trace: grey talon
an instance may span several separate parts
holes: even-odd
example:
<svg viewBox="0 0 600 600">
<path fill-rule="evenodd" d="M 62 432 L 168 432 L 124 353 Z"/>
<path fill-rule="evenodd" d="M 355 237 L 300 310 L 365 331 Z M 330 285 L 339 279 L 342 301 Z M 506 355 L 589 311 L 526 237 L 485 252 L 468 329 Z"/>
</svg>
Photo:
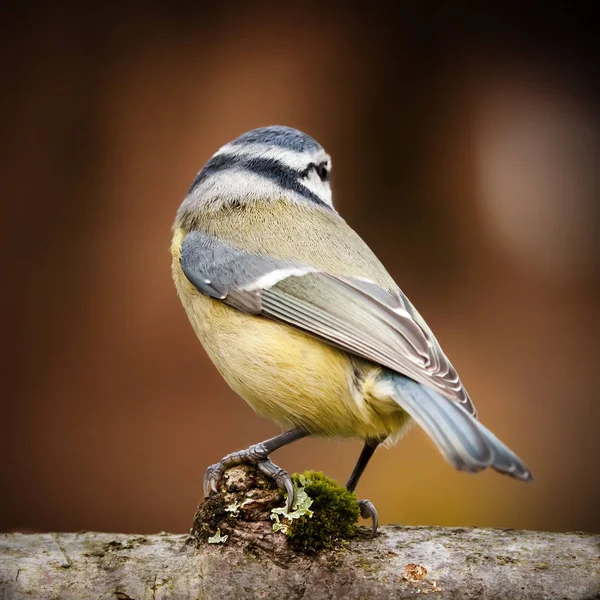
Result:
<svg viewBox="0 0 600 600">
<path fill-rule="evenodd" d="M 286 508 L 288 513 L 292 512 L 295 502 L 295 489 L 292 482 L 291 478 L 287 477 L 284 482 L 286 490 L 288 495 Z"/>
<path fill-rule="evenodd" d="M 258 463 L 257 466 L 262 473 L 271 478 L 274 479 L 279 489 L 287 491 L 288 496 L 286 505 L 288 513 L 292 511 L 295 500 L 295 491 L 290 477 L 288 473 L 267 459 Z"/>
<path fill-rule="evenodd" d="M 212 476 L 214 469 L 216 465 L 211 465 L 206 471 L 203 480 L 203 489 L 204 497 L 207 498 L 211 494 L 212 484 Z"/>
<path fill-rule="evenodd" d="M 222 478 L 225 468 L 222 462 L 211 465 L 207 468 L 203 480 L 203 489 L 204 497 L 206 498 L 210 495 L 218 492 L 218 486 Z"/>
<path fill-rule="evenodd" d="M 375 537 L 378 527 L 378 515 L 377 511 L 375 507 L 369 500 L 364 499 L 358 501 L 361 517 L 365 519 L 372 519 L 372 532 L 371 536 Z"/>
<path fill-rule="evenodd" d="M 243 464 L 254 465 L 267 477 L 275 481 L 278 488 L 287 492 L 287 511 L 291 512 L 295 503 L 295 490 L 289 474 L 269 460 L 268 454 L 282 446 L 307 435 L 305 431 L 297 429 L 289 431 L 263 443 L 254 445 L 247 449 L 227 455 L 220 462 L 208 467 L 203 479 L 203 489 L 205 498 L 212 494 L 218 493 L 219 485 L 226 470 L 232 467 Z"/>
</svg>

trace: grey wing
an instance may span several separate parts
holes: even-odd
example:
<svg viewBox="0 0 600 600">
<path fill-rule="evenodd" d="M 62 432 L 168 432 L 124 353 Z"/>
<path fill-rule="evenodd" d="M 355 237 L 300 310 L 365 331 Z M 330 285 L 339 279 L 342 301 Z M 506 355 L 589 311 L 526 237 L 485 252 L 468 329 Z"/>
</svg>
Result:
<svg viewBox="0 0 600 600">
<path fill-rule="evenodd" d="M 409 301 L 398 289 L 394 295 L 373 283 L 360 279 L 336 276 L 317 271 L 300 277 L 285 278 L 272 287 L 261 292 L 262 314 L 287 322 L 346 350 L 394 370 L 434 389 L 444 396 L 461 403 L 470 414 L 475 415 L 475 409 L 455 370 L 428 327 Z"/>
<path fill-rule="evenodd" d="M 180 263 L 185 276 L 201 293 L 222 301 L 240 310 L 258 315 L 262 313 L 260 292 L 263 282 L 267 285 L 294 274 L 307 273 L 314 269 L 296 262 L 255 255 L 221 242 L 209 234 L 194 231 L 187 234 L 182 243 Z"/>
<path fill-rule="evenodd" d="M 425 322 L 399 289 L 390 292 L 365 279 L 332 275 L 300 263 L 251 254 L 218 241 L 213 237 L 197 232 L 186 235 L 182 245 L 181 266 L 186 276 L 201 292 L 251 314 L 262 315 L 298 328 L 331 344 L 396 371 L 434 389 L 446 397 L 461 403 L 470 414 L 475 415 L 475 409 L 455 370 Z"/>
</svg>

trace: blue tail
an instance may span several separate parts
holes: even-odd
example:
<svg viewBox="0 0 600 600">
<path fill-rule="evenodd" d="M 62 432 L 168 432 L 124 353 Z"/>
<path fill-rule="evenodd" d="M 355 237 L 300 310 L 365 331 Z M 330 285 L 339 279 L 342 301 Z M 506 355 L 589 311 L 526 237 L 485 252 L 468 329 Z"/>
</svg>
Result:
<svg viewBox="0 0 600 600">
<path fill-rule="evenodd" d="M 499 472 L 524 481 L 534 480 L 532 474 L 523 462 L 491 432 L 459 404 L 442 396 L 433 390 L 409 378 L 394 372 L 386 371 L 383 377 L 393 383 L 395 391 L 393 398 L 425 431 L 434 442 L 449 463 L 459 470 L 477 472 L 490 467 Z"/>
</svg>

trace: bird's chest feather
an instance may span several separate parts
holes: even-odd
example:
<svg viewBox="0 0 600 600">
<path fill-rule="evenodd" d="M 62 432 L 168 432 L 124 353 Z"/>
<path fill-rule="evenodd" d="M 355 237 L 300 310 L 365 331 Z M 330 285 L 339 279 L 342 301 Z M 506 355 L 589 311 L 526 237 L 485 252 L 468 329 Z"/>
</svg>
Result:
<svg viewBox="0 0 600 600">
<path fill-rule="evenodd" d="M 373 437 L 388 434 L 397 427 L 396 419 L 373 409 L 362 390 L 355 363 L 348 354 L 291 327 L 264 318 L 249 315 L 201 294 L 186 278 L 181 268 L 179 251 L 185 232 L 177 230 L 172 245 L 173 263 L 173 276 L 178 293 L 194 329 L 209 356 L 230 387 L 249 403 L 256 412 L 272 419 L 286 427 L 304 427 L 312 432 L 344 437 Z M 276 229 L 271 223 L 253 243 L 270 246 L 274 241 L 268 234 Z M 236 243 L 236 227 L 227 222 L 225 236 L 231 243 Z M 357 269 L 350 260 L 347 264 L 341 255 L 336 259 L 340 269 Z M 314 260 L 319 256 L 317 238 L 311 247 Z M 282 254 L 292 253 L 292 248 L 283 244 Z M 265 252 L 270 248 L 260 247 L 253 250 Z M 278 235 L 287 239 L 280 227 Z"/>
<path fill-rule="evenodd" d="M 212 361 L 233 390 L 243 398 L 260 414 L 271 418 L 285 426 L 309 426 L 313 429 L 331 428 L 346 414 L 351 413 L 349 403 L 354 401 L 350 390 L 352 383 L 348 357 L 344 353 L 326 345 L 295 329 L 261 318 L 248 315 L 187 288 L 186 277 L 182 274 L 177 286 L 192 326 Z"/>
</svg>

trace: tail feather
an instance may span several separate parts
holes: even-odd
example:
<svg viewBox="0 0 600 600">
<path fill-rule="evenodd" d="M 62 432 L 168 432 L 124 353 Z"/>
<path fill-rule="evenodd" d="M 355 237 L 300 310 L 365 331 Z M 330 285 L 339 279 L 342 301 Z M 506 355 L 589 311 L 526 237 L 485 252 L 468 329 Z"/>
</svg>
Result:
<svg viewBox="0 0 600 600">
<path fill-rule="evenodd" d="M 531 472 L 519 458 L 489 430 L 470 414 L 459 404 L 442 396 L 433 390 L 405 376 L 390 372 L 388 376 L 394 388 L 393 398 L 425 431 L 434 442 L 449 463 L 459 470 L 477 472 L 489 467 L 499 472 L 521 480 L 528 481 L 533 479 Z"/>
</svg>

